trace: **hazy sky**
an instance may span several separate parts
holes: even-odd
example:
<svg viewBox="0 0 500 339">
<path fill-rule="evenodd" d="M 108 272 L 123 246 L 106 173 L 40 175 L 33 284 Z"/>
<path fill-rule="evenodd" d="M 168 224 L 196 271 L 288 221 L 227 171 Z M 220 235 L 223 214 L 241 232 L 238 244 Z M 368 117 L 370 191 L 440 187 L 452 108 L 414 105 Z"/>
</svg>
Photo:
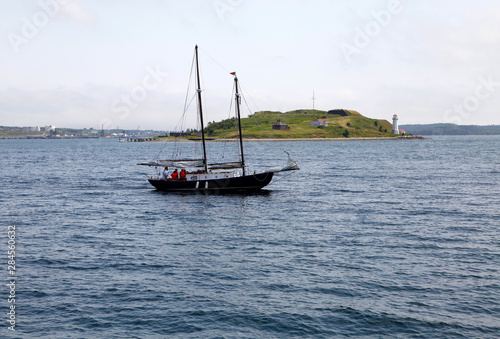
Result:
<svg viewBox="0 0 500 339">
<path fill-rule="evenodd" d="M 232 86 L 230 71 L 237 71 L 251 109 L 285 111 L 312 107 L 314 90 L 316 109 L 328 110 L 338 108 L 352 109 L 372 118 L 391 120 L 393 114 L 398 114 L 400 124 L 419 123 L 500 124 L 500 2 L 483 0 L 468 1 L 436 0 L 432 1 L 254 0 L 185 0 L 181 1 L 153 0 L 42 0 L 38 1 L 0 0 L 0 75 L 0 125 L 16 126 L 99 127 L 109 127 L 173 130 L 183 110 L 194 47 L 200 45 L 207 119 L 218 121 L 228 116 Z"/>
</svg>

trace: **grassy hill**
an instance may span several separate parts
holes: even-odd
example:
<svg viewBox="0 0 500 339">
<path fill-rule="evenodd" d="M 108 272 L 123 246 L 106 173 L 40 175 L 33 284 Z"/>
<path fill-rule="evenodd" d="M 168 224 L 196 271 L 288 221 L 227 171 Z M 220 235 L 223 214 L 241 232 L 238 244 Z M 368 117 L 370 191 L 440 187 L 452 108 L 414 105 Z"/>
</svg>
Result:
<svg viewBox="0 0 500 339">
<path fill-rule="evenodd" d="M 257 112 L 250 116 L 241 120 L 242 128 L 242 133 L 245 138 L 328 138 L 365 137 L 390 137 L 395 135 L 391 133 L 392 128 L 392 124 L 385 120 L 370 119 L 353 110 L 346 110 L 340 109 L 327 111 L 315 110 L 306 110 L 302 109 L 283 113 L 281 112 L 265 111 Z M 232 118 L 217 122 L 209 123 L 206 129 L 208 137 L 221 138 L 233 138 L 237 136 L 236 127 L 236 119 Z M 290 130 L 274 130 L 271 126 L 279 120 L 289 126 Z M 328 122 L 328 126 L 322 127 L 315 127 L 310 125 L 311 121 L 316 119 L 323 119 Z"/>
</svg>

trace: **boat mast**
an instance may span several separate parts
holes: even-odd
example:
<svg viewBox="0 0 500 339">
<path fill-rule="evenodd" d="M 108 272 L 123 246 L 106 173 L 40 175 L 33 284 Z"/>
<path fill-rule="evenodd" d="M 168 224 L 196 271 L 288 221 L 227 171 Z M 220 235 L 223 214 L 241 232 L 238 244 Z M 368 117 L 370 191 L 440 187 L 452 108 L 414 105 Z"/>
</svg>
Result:
<svg viewBox="0 0 500 339">
<path fill-rule="evenodd" d="M 245 165 L 243 148 L 242 131 L 241 126 L 240 105 L 240 95 L 238 91 L 238 79 L 235 72 L 233 72 L 235 83 L 236 108 L 237 114 L 238 123 L 239 137 L 241 156 L 241 162 L 243 174 L 243 177 L 245 174 Z"/>
<path fill-rule="evenodd" d="M 198 59 L 198 47 L 196 44 L 195 48 L 196 64 L 197 86 L 197 92 L 199 107 L 199 112 L 201 128 L 202 142 L 203 154 L 203 158 L 204 168 L 205 172 L 208 172 L 208 168 L 206 152 L 205 137 L 204 127 L 203 116 L 202 107 L 201 92 L 202 92 L 200 84 L 199 68 Z"/>
</svg>

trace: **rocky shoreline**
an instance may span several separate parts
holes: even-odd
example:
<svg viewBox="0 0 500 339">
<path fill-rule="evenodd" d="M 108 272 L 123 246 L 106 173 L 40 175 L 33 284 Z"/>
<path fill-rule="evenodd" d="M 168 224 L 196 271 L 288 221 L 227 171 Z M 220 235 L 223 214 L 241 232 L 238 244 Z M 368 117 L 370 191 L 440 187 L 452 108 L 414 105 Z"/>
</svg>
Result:
<svg viewBox="0 0 500 339">
<path fill-rule="evenodd" d="M 398 137 L 362 137 L 340 138 L 305 138 L 283 139 L 242 139 L 246 142 L 282 142 L 305 141 L 351 141 L 374 140 L 422 140 L 426 138 L 419 136 L 400 136 Z M 206 142 L 218 142 L 235 141 L 233 142 L 239 141 L 236 139 L 217 139 L 211 140 Z"/>
<path fill-rule="evenodd" d="M 362 137 L 340 138 L 264 138 L 260 139 L 252 138 L 243 138 L 244 142 L 292 142 L 315 141 L 359 141 L 382 140 L 422 140 L 427 139 L 422 136 L 415 136 L 410 136 L 386 137 Z M 185 142 L 198 141 L 200 140 L 178 139 L 165 139 L 157 138 L 150 141 L 159 142 L 163 141 L 168 142 Z M 238 142 L 238 139 L 209 139 L 211 140 L 206 140 L 206 142 Z"/>
<path fill-rule="evenodd" d="M 289 142 L 312 141 L 351 141 L 374 140 L 420 140 L 427 139 L 422 136 L 399 136 L 397 137 L 361 137 L 339 138 L 264 138 L 260 139 L 252 138 L 244 138 L 244 142 Z M 127 142 L 189 142 L 198 141 L 200 140 L 188 139 L 177 139 L 155 138 L 128 138 Z M 98 137 L 52 137 L 54 138 L 35 136 L 2 136 L 0 139 L 103 139 Z M 237 142 L 239 139 L 212 139 L 208 138 L 205 142 Z M 112 139 L 107 137 L 106 137 L 106 139 Z"/>
</svg>

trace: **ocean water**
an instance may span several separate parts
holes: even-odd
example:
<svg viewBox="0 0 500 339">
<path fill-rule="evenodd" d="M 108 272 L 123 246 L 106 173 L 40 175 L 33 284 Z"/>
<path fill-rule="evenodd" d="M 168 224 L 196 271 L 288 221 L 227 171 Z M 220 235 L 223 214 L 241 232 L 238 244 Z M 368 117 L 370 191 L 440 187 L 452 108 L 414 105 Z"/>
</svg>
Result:
<svg viewBox="0 0 500 339">
<path fill-rule="evenodd" d="M 27 338 L 326 338 L 338 337 L 385 338 L 496 338 L 500 337 L 500 136 L 456 136 L 402 141 L 291 142 L 246 143 L 247 161 L 256 170 L 285 164 L 287 149 L 302 170 L 276 177 L 268 188 L 257 194 L 164 193 L 153 190 L 145 176 L 150 170 L 135 163 L 153 159 L 163 145 L 156 143 L 119 143 L 115 140 L 0 140 L 0 213 L 2 272 L 0 337 Z M 15 332 L 9 329 L 9 280 L 7 251 L 9 226 L 15 226 Z M 218 152 L 223 144 L 214 143 L 210 146 Z"/>
</svg>

